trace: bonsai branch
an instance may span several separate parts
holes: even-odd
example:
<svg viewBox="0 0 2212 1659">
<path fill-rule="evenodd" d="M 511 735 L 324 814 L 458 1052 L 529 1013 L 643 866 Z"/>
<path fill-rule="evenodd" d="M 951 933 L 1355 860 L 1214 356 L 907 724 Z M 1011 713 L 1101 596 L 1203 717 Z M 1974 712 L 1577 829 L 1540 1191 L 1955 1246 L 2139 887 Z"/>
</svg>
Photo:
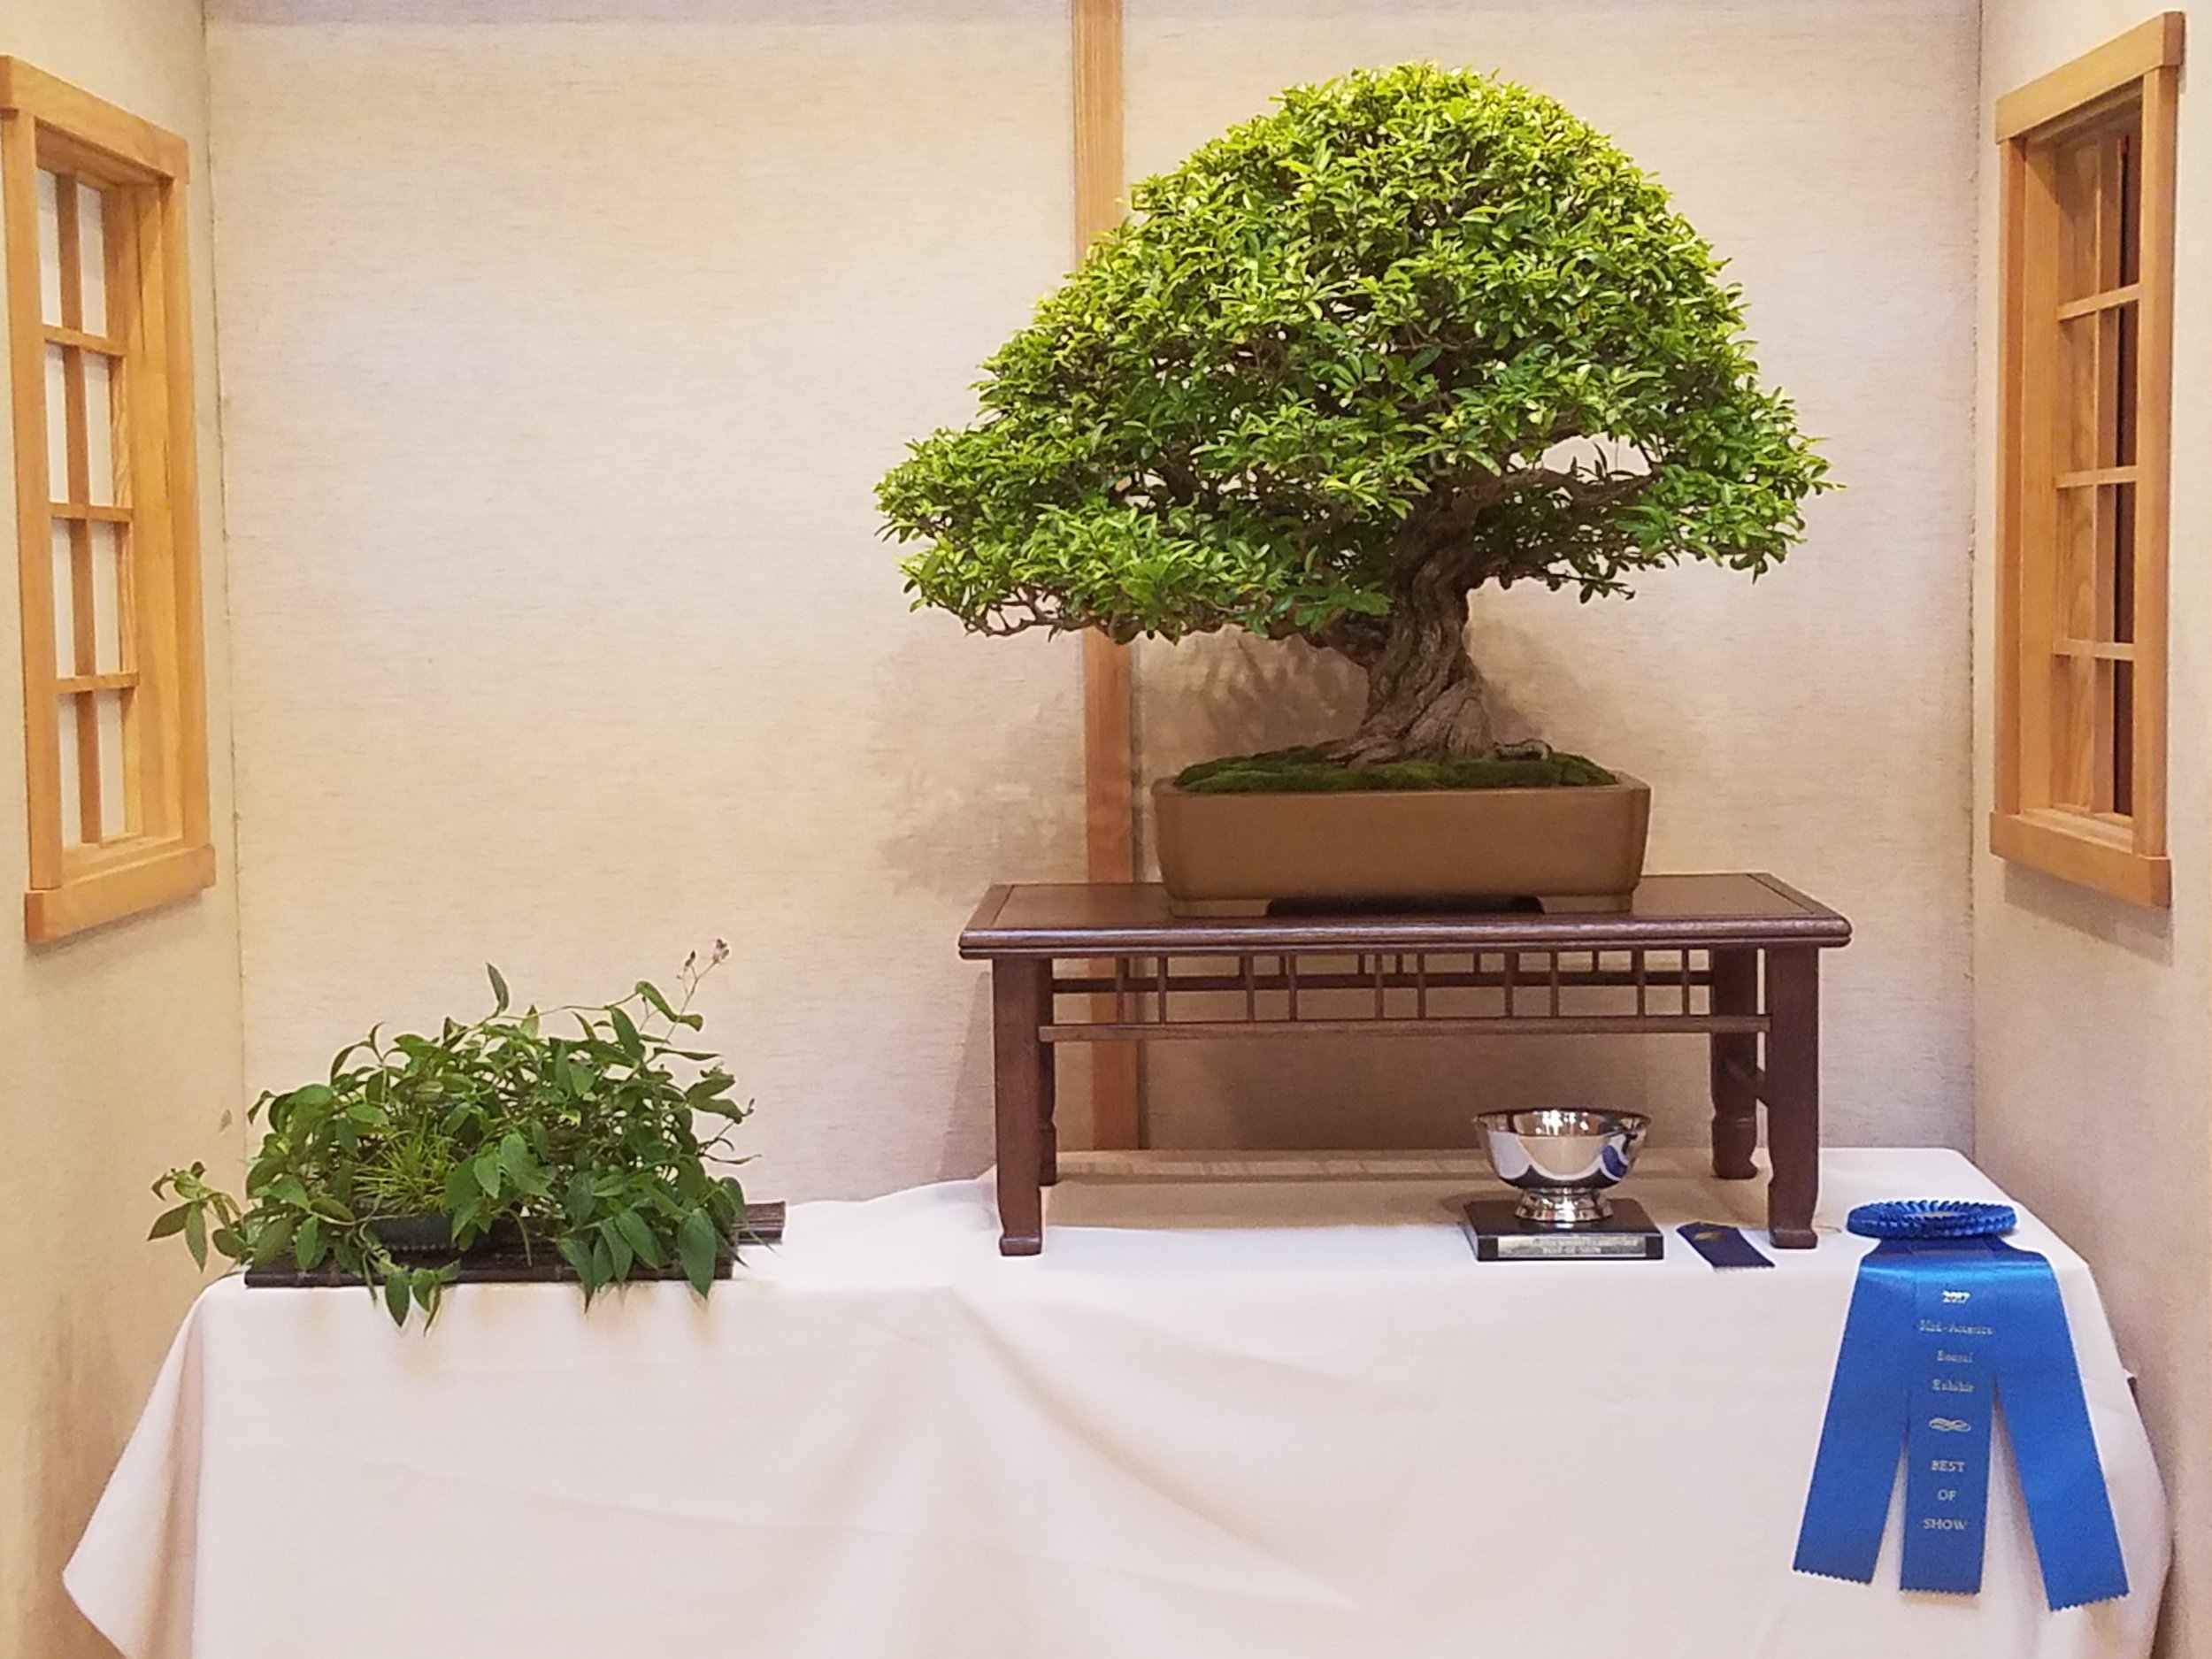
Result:
<svg viewBox="0 0 2212 1659">
<path fill-rule="evenodd" d="M 1594 509 L 1616 505 L 1632 498 L 1650 483 L 1649 473 L 1619 473 L 1590 475 L 1561 469 L 1537 466 L 1515 469 L 1500 476 L 1492 500 L 1502 499 L 1506 495 L 1531 490 L 1563 495 L 1577 509 Z"/>
</svg>

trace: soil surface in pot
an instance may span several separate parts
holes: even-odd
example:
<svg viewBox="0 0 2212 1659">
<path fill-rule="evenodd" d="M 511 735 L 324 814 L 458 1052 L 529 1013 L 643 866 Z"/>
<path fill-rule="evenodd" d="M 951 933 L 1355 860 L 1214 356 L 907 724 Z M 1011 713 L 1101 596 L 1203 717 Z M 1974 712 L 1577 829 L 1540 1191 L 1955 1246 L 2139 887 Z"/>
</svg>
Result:
<svg viewBox="0 0 2212 1659">
<path fill-rule="evenodd" d="M 396 1256 L 434 1256 L 448 1258 L 455 1256 L 449 1216 L 440 1212 L 412 1216 L 372 1218 L 368 1225 L 371 1232 Z M 512 1217 L 500 1217 L 472 1244 L 466 1254 L 470 1256 L 521 1248 L 524 1240 L 521 1227 Z"/>
<path fill-rule="evenodd" d="M 1425 790 L 1598 787 L 1616 784 L 1616 775 L 1581 756 L 1556 751 L 1540 757 L 1498 757 L 1348 764 L 1326 758 L 1323 750 L 1309 747 L 1213 760 L 1189 766 L 1175 778 L 1176 787 L 1193 794 L 1298 793 L 1386 790 Z"/>
</svg>

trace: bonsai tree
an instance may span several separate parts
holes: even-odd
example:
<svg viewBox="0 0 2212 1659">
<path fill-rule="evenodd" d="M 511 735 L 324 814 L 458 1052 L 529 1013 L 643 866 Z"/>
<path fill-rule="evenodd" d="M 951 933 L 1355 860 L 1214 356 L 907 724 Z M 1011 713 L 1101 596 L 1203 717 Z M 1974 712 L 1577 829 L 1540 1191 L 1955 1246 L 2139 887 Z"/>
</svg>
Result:
<svg viewBox="0 0 2212 1659">
<path fill-rule="evenodd" d="M 1760 575 L 1801 535 L 1801 504 L 1824 473 L 1785 397 L 1758 384 L 1734 288 L 1710 249 L 1619 149 L 1549 96 L 1487 76 L 1416 64 L 1302 88 L 1130 193 L 1135 216 L 1105 237 L 986 366 L 977 423 L 924 438 L 878 487 L 890 535 L 916 545 L 902 565 L 910 591 L 984 634 L 1096 628 L 1119 641 L 1233 627 L 1334 649 L 1366 670 L 1370 690 L 1362 724 L 1322 754 L 1341 763 L 1448 760 L 1496 753 L 1464 627 L 1471 588 L 1533 580 L 1590 598 L 1625 593 L 1635 572 L 1694 557 Z"/>
</svg>

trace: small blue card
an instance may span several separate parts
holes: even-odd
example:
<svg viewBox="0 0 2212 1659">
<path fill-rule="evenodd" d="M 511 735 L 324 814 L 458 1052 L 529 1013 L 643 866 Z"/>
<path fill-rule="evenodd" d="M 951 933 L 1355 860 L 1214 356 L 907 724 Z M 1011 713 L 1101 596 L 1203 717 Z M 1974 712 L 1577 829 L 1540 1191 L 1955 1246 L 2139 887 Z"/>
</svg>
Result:
<svg viewBox="0 0 2212 1659">
<path fill-rule="evenodd" d="M 1676 1231 L 1716 1269 L 1770 1268 L 1775 1264 L 1735 1226 L 1721 1224 L 1694 1222 L 1680 1225 Z"/>
</svg>

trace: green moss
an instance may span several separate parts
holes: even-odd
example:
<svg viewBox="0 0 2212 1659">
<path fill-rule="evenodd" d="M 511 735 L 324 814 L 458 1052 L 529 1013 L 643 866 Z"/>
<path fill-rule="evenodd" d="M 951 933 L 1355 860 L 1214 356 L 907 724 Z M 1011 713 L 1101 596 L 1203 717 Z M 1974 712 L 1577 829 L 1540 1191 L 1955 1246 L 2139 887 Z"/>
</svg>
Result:
<svg viewBox="0 0 2212 1659">
<path fill-rule="evenodd" d="M 1354 765 L 1326 759 L 1318 749 L 1302 748 L 1207 761 L 1187 768 L 1174 780 L 1178 787 L 1191 793 L 1303 793 L 1340 791 L 1458 789 L 1606 786 L 1617 782 L 1616 776 L 1584 757 L 1558 751 L 1540 759 L 1476 758 Z"/>
</svg>

